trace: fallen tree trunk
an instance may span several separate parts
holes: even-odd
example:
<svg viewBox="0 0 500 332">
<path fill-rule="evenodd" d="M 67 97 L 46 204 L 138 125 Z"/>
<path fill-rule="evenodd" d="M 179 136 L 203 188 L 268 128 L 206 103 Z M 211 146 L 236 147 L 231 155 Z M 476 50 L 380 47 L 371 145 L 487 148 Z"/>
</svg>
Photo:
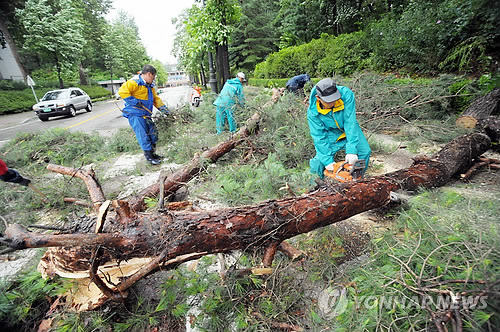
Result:
<svg viewBox="0 0 500 332">
<path fill-rule="evenodd" d="M 96 272 L 94 248 L 100 247 L 98 264 L 103 265 L 113 261 L 119 262 L 137 258 L 151 257 L 135 274 L 126 277 L 107 289 L 101 289 L 104 294 L 121 294 L 138 280 L 160 267 L 173 267 L 182 262 L 209 254 L 256 247 L 266 248 L 264 259 L 267 266 L 271 263 L 277 246 L 284 240 L 348 218 L 359 213 L 385 205 L 391 200 L 391 193 L 400 190 L 413 191 L 421 187 L 427 188 L 441 186 L 448 182 L 454 174 L 465 172 L 469 167 L 473 159 L 488 150 L 491 141 L 486 135 L 477 133 L 458 138 L 448 144 L 432 158 L 418 158 L 410 168 L 375 177 L 339 185 L 329 185 L 310 193 L 295 197 L 266 201 L 256 205 L 202 212 L 181 212 L 137 213 L 129 208 L 126 201 L 112 201 L 113 211 L 104 215 L 102 233 L 92 234 L 98 223 L 97 217 L 86 217 L 78 221 L 79 231 L 84 234 L 43 235 L 28 232 L 18 225 L 10 225 L 7 229 L 3 241 L 13 248 L 18 249 L 37 247 L 58 246 L 45 255 L 44 260 L 59 271 L 91 273 L 93 280 L 98 286 L 102 282 Z M 112 204 L 102 204 L 107 207 Z"/>
<path fill-rule="evenodd" d="M 460 116 L 456 121 L 456 126 L 464 128 L 475 128 L 479 121 L 486 119 L 491 115 L 495 115 L 500 113 L 500 89 L 498 88 L 493 90 L 486 95 L 476 99 Z"/>
<path fill-rule="evenodd" d="M 259 114 L 255 113 L 247 122 L 246 126 L 242 127 L 237 133 L 233 135 L 232 139 L 222 142 L 199 155 L 197 155 L 184 167 L 166 178 L 163 183 L 165 196 L 174 193 L 200 172 L 206 162 L 214 163 L 222 156 L 230 151 L 247 137 L 253 133 L 257 129 L 259 120 Z M 146 205 L 144 199 L 147 197 L 157 196 L 160 191 L 160 187 L 159 182 L 146 188 L 136 195 L 128 200 L 132 209 L 136 211 L 143 211 Z"/>
<path fill-rule="evenodd" d="M 489 116 L 489 117 L 479 120 L 477 126 L 481 128 L 488 135 L 492 141 L 497 143 L 500 142 L 500 117 L 498 116 Z M 498 145 L 496 145 L 496 150 L 498 150 Z"/>
</svg>

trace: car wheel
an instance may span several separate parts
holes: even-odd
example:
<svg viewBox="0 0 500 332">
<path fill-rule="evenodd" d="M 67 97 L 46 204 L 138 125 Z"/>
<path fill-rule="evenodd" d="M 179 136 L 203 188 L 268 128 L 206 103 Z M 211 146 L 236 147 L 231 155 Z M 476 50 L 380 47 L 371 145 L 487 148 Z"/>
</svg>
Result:
<svg viewBox="0 0 500 332">
<path fill-rule="evenodd" d="M 46 122 L 44 121 L 48 121 L 49 118 L 46 116 L 38 116 L 40 120 Z"/>
<path fill-rule="evenodd" d="M 69 114 L 71 117 L 75 117 L 76 115 L 76 110 L 74 106 L 72 105 L 70 105 L 69 108 Z"/>
<path fill-rule="evenodd" d="M 92 105 L 90 101 L 88 101 L 87 104 L 86 110 L 87 112 L 91 112 L 92 110 Z"/>
</svg>

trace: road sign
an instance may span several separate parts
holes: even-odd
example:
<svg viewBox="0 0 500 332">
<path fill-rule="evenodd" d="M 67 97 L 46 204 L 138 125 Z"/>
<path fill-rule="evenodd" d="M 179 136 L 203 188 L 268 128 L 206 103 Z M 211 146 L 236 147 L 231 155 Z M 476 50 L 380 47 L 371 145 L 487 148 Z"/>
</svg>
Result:
<svg viewBox="0 0 500 332">
<path fill-rule="evenodd" d="M 35 84 L 34 80 L 28 75 L 27 74 L 26 81 L 29 86 L 34 86 Z"/>
<path fill-rule="evenodd" d="M 31 87 L 33 94 L 37 103 L 39 102 L 33 87 L 35 84 L 34 80 L 28 75 L 27 74 L 26 80 L 27 84 Z"/>
</svg>

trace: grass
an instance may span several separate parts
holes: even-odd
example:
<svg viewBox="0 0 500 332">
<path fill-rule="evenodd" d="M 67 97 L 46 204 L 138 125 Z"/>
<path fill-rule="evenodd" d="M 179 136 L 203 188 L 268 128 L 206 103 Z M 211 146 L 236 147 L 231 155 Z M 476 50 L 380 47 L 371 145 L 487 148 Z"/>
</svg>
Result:
<svg viewBox="0 0 500 332">
<path fill-rule="evenodd" d="M 361 264 L 340 265 L 350 258 L 349 243 L 336 227 L 330 226 L 291 239 L 294 245 L 307 253 L 305 260 L 293 263 L 279 253 L 275 259 L 271 276 L 237 275 L 234 270 L 259 266 L 263 254 L 260 250 L 239 252 L 224 256 L 229 264 L 227 278 L 221 279 L 214 267 L 216 256 L 203 256 L 194 270 L 182 265 L 169 272 L 154 298 L 145 297 L 139 289 L 133 289 L 125 304 L 109 304 L 94 312 L 76 313 L 60 310 L 50 315 L 56 331 L 109 331 L 178 330 L 183 328 L 186 318 L 203 331 L 276 331 L 276 323 L 295 325 L 311 331 L 326 329 L 340 331 L 415 331 L 433 328 L 429 311 L 409 306 L 380 304 L 381 298 L 398 295 L 405 299 L 419 299 L 413 288 L 454 279 L 496 281 L 499 273 L 498 201 L 470 196 L 463 193 L 471 184 L 460 192 L 445 188 L 422 192 L 412 198 L 408 206 L 388 211 L 385 233 L 373 239 L 364 250 L 368 258 Z M 247 87 L 248 108 L 235 110 L 238 126 L 258 110 L 262 119 L 258 133 L 226 155 L 188 184 L 188 193 L 210 197 L 218 203 L 234 206 L 289 196 L 291 191 L 298 195 L 310 190 L 309 160 L 315 154 L 306 120 L 306 105 L 289 93 L 277 104 L 265 105 L 271 95 L 270 90 Z M 134 134 L 128 127 L 110 139 L 56 130 L 18 136 L 0 149 L 2 159 L 28 177 L 49 197 L 50 205 L 44 205 L 31 190 L 8 184 L 0 186 L 0 193 L 7 203 L 0 207 L 0 214 L 10 222 L 32 224 L 44 218 L 62 223 L 73 214 L 87 214 L 88 210 L 75 206 L 65 206 L 59 201 L 62 196 L 85 198 L 89 195 L 81 181 L 52 175 L 44 167 L 49 162 L 77 168 L 92 163 L 99 169 L 105 169 L 111 158 L 125 152 L 140 153 Z M 460 133 L 451 129 L 454 121 L 445 98 L 413 107 L 405 107 L 407 101 L 420 94 L 419 101 L 446 95 L 448 78 L 441 78 L 431 84 L 406 79 L 389 81 L 385 77 L 364 73 L 349 80 L 357 96 L 360 123 L 366 122 L 365 127 L 376 133 L 396 130 L 412 150 L 420 151 L 423 144 L 438 144 L 446 142 Z M 228 138 L 230 134 L 215 135 L 215 117 L 214 96 L 207 92 L 199 108 L 182 107 L 173 111 L 173 117 L 157 121 L 160 137 L 158 149 L 168 162 L 183 164 L 192 159 L 194 154 L 213 146 Z M 34 330 L 56 295 L 70 286 L 60 279 L 45 281 L 24 275 L 2 286 L 3 294 L 12 294 L 0 301 L 0 308 L 21 313 L 2 317 L 2 324 L 22 330 Z M 485 308 L 460 312 L 466 331 L 474 331 L 498 324 L 498 300 L 493 293 Z M 345 290 L 348 310 L 334 317 L 321 300 L 327 288 L 341 285 Z M 484 284 L 448 283 L 433 287 L 455 293 L 475 291 Z M 374 152 L 391 154 L 396 147 L 370 140 Z M 371 120 L 399 108 L 401 116 L 389 116 Z M 139 166 L 134 172 L 141 174 L 155 168 Z M 435 306 L 428 310 L 439 312 Z"/>
</svg>

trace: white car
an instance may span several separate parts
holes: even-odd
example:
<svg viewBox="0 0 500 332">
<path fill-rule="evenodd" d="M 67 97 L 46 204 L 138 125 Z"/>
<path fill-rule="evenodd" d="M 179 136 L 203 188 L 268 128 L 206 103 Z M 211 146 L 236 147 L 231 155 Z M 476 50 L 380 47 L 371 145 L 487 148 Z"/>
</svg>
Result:
<svg viewBox="0 0 500 332">
<path fill-rule="evenodd" d="M 41 121 L 48 121 L 49 117 L 64 115 L 76 116 L 76 112 L 79 110 L 84 109 L 88 112 L 92 112 L 92 105 L 90 97 L 82 90 L 78 88 L 73 87 L 68 89 L 53 90 L 46 93 L 39 103 L 36 104 L 32 107 L 35 113 Z"/>
</svg>

